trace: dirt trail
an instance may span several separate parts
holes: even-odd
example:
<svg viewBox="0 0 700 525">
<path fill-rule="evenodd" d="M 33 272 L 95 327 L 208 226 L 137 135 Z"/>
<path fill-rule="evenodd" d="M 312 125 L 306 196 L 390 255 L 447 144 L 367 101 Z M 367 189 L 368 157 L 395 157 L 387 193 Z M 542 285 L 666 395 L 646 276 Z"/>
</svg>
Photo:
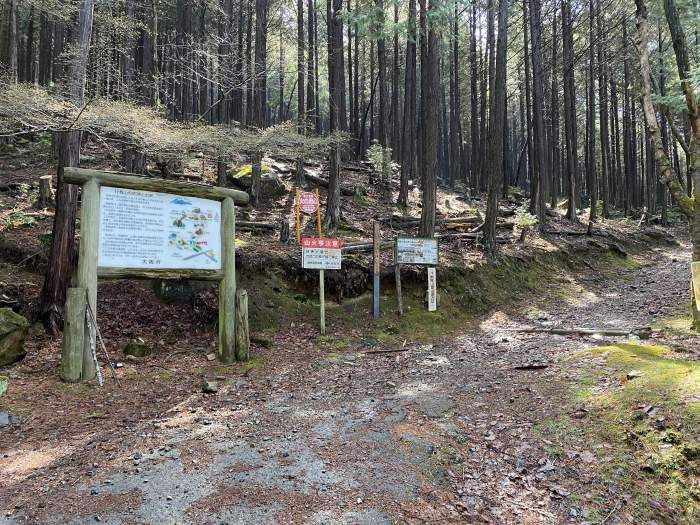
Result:
<svg viewBox="0 0 700 525">
<path fill-rule="evenodd" d="M 259 524 L 268 523 L 373 525 L 399 523 L 583 523 L 586 519 L 585 509 L 568 495 L 587 491 L 586 463 L 576 460 L 561 462 L 548 454 L 553 437 L 534 434 L 533 426 L 564 409 L 560 399 L 550 396 L 548 387 L 577 377 L 559 357 L 601 342 L 601 338 L 523 333 L 513 329 L 526 326 L 638 327 L 678 313 L 686 300 L 688 252 L 687 247 L 658 249 L 648 256 L 649 264 L 602 273 L 593 270 L 573 276 L 553 276 L 559 283 L 548 296 L 521 298 L 509 312 L 498 312 L 482 320 L 478 329 L 429 345 L 407 345 L 407 351 L 375 355 L 349 353 L 325 357 L 318 355 L 281 361 L 223 387 L 216 396 L 198 395 L 157 421 L 124 428 L 124 434 L 103 438 L 128 443 L 128 453 L 116 448 L 85 475 L 59 483 L 61 472 L 51 468 L 36 470 L 30 483 L 43 488 L 32 497 L 32 503 L 9 511 L 0 524 L 39 523 Z M 519 365 L 547 365 L 539 370 L 515 370 Z"/>
</svg>

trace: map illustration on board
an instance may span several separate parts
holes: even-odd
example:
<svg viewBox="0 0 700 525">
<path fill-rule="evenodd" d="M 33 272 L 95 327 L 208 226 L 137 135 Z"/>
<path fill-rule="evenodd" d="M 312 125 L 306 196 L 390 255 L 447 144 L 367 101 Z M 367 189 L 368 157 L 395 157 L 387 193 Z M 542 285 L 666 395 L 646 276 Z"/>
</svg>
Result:
<svg viewBox="0 0 700 525">
<path fill-rule="evenodd" d="M 221 203 L 217 201 L 156 192 L 107 187 L 100 189 L 100 213 L 98 265 L 102 267 L 170 269 L 200 269 L 213 270 L 221 268 Z"/>
<path fill-rule="evenodd" d="M 209 241 L 209 233 L 212 223 L 218 224 L 220 220 L 219 213 L 210 209 L 204 210 L 199 206 L 195 206 L 190 199 L 175 196 L 170 202 L 173 206 L 170 211 L 171 224 L 168 239 L 174 258 L 184 254 L 183 260 L 190 260 L 201 256 L 207 258 L 213 262 L 218 263 L 217 247 L 211 245 Z"/>
</svg>

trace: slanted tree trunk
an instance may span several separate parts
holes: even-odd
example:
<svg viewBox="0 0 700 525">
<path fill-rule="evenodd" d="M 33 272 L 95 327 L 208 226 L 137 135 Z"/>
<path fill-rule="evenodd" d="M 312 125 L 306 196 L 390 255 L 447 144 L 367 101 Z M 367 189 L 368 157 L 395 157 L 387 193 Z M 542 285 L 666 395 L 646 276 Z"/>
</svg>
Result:
<svg viewBox="0 0 700 525">
<path fill-rule="evenodd" d="M 686 196 L 675 177 L 672 164 L 663 146 L 663 141 L 652 100 L 651 78 L 648 49 L 647 10 L 643 0 L 635 0 L 637 33 L 636 41 L 640 64 L 640 73 L 643 88 L 641 99 L 645 121 L 654 145 L 656 165 L 661 179 L 667 186 L 673 198 L 681 210 L 689 218 L 692 246 L 692 262 L 700 261 L 700 228 L 696 228 L 700 221 L 700 206 L 696 205 L 695 200 Z M 691 129 L 691 140 L 687 147 L 693 169 L 694 195 L 698 195 L 694 188 L 700 187 L 700 169 L 697 165 L 700 158 L 700 111 L 695 93 L 686 75 L 688 65 L 685 38 L 678 22 L 678 14 L 673 0 L 665 0 L 664 6 L 671 33 L 682 90 L 685 98 Z M 700 313 L 693 300 L 693 328 L 700 331 Z"/>
<path fill-rule="evenodd" d="M 67 287 L 69 285 L 75 261 L 75 221 L 77 209 L 78 187 L 63 183 L 62 176 L 64 167 L 80 165 L 80 151 L 81 131 L 66 131 L 59 134 L 59 155 L 56 200 L 56 211 L 52 231 L 52 241 L 47 270 L 40 297 L 37 315 L 50 333 L 56 334 L 61 326 Z M 73 32 L 75 54 L 69 65 L 68 72 L 68 80 L 70 88 L 70 97 L 73 105 L 79 108 L 83 106 L 87 63 L 93 23 L 94 0 L 83 0 L 80 10 L 77 25 Z"/>
</svg>

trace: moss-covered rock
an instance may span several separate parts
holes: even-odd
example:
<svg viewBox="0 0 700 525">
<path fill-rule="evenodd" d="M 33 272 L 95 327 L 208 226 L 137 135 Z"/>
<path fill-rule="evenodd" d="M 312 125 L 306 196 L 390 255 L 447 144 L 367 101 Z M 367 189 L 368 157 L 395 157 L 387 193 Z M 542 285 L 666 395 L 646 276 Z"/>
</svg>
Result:
<svg viewBox="0 0 700 525">
<path fill-rule="evenodd" d="M 136 338 L 138 339 L 133 339 L 128 342 L 123 351 L 125 355 L 134 357 L 141 358 L 145 357 L 153 353 L 153 348 L 149 345 L 141 338 Z"/>
<path fill-rule="evenodd" d="M 26 354 L 24 347 L 24 342 L 26 338 L 29 327 L 29 321 L 24 317 L 16 313 L 11 308 L 0 308 L 0 366 L 5 366 L 16 362 L 24 358 Z"/>
</svg>

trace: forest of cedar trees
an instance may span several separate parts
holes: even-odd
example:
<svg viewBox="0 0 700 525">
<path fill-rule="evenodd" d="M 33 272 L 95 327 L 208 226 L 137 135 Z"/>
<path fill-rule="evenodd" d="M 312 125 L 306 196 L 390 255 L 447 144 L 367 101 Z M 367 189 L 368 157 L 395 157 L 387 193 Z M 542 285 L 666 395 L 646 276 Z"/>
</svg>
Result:
<svg viewBox="0 0 700 525">
<path fill-rule="evenodd" d="M 43 87 L 80 110 L 99 98 L 153 107 L 167 119 L 261 129 L 285 122 L 293 123 L 300 135 L 340 136 L 328 150 L 330 187 L 325 222 L 332 232 L 339 221 L 339 164 L 346 159 L 364 159 L 373 145 L 388 169 L 399 166 L 398 205 L 406 206 L 409 184 L 418 184 L 422 193 L 420 235 L 434 235 L 437 184 L 444 184 L 469 196 L 489 193 L 483 245 L 494 253 L 497 198 L 515 187 L 529 192 L 529 211 L 545 229 L 548 209 L 563 206 L 569 219 L 576 222 L 577 211 L 588 209 L 589 221 L 643 213 L 659 217 L 664 225 L 674 213 L 694 218 L 693 193 L 700 164 L 700 124 L 696 96 L 699 4 L 689 0 L 643 2 L 619 1 L 443 1 L 310 1 L 162 0 L 144 1 L 4 0 L 0 7 L 3 87 L 18 83 Z M 69 260 L 77 189 L 60 187 L 50 266 L 56 270 L 42 290 L 42 312 L 49 317 L 62 296 L 63 278 Z M 29 131 L 54 130 L 62 167 L 78 164 L 80 131 L 36 123 Z M 124 141 L 123 163 L 129 172 L 143 172 L 145 160 L 137 145 Z M 256 201 L 258 169 L 253 171 L 252 201 Z M 254 166 L 261 153 L 249 154 Z M 381 177 L 380 184 L 392 185 L 390 178 Z M 700 245 L 693 255 L 700 260 Z"/>
</svg>

